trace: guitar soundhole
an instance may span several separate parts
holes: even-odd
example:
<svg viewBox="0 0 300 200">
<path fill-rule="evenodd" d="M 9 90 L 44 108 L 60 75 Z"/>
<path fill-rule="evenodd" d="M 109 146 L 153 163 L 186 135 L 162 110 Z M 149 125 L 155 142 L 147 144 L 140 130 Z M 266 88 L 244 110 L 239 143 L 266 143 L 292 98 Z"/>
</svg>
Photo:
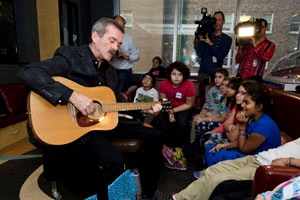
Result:
<svg viewBox="0 0 300 200">
<path fill-rule="evenodd" d="M 77 112 L 76 116 L 77 118 L 77 122 L 80 127 L 86 127 L 94 125 L 98 123 L 99 123 L 99 121 L 95 119 L 89 118 L 89 117 L 84 115 L 80 112 Z"/>
<path fill-rule="evenodd" d="M 103 115 L 102 106 L 100 102 L 94 100 L 95 108 L 94 112 L 91 113 L 87 116 L 92 119 L 97 119 L 97 120 L 101 118 Z"/>
<path fill-rule="evenodd" d="M 86 116 L 81 113 L 82 112 L 77 112 L 76 116 L 77 118 L 77 122 L 80 127 L 86 127 L 94 125 L 100 122 L 104 119 L 105 115 L 106 114 L 102 112 L 102 106 L 99 102 L 95 101 L 94 100 L 95 106 L 95 111 Z"/>
</svg>

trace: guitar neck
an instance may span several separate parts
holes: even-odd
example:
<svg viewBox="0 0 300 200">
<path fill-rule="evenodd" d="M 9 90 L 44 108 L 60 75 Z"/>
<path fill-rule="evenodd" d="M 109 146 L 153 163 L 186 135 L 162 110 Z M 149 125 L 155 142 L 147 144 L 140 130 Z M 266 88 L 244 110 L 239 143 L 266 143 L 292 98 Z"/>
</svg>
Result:
<svg viewBox="0 0 300 200">
<path fill-rule="evenodd" d="M 105 112 L 111 112 L 124 111 L 137 110 L 150 109 L 155 102 L 139 102 L 135 103 L 122 103 L 110 104 L 106 104 L 102 105 L 102 111 Z"/>
</svg>

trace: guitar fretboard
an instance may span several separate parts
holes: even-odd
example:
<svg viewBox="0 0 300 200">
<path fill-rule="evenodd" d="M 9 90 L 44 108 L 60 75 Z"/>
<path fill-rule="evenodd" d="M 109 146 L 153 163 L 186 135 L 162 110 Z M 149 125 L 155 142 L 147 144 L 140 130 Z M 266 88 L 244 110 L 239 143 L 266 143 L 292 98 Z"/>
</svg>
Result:
<svg viewBox="0 0 300 200">
<path fill-rule="evenodd" d="M 105 112 L 111 112 L 124 111 L 135 110 L 150 109 L 153 104 L 154 106 L 154 102 L 139 102 L 137 103 L 126 103 L 108 104 L 102 105 L 102 111 Z"/>
</svg>

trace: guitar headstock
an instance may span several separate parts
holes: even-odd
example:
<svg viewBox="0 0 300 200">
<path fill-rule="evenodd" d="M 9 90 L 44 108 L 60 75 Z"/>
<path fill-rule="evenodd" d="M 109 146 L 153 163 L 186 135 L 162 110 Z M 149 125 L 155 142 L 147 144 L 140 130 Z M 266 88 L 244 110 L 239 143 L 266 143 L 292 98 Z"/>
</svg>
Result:
<svg viewBox="0 0 300 200">
<path fill-rule="evenodd" d="M 163 111 L 164 110 L 171 109 L 173 108 L 172 104 L 168 99 L 164 98 L 165 99 L 161 99 L 160 102 L 162 106 Z"/>
</svg>

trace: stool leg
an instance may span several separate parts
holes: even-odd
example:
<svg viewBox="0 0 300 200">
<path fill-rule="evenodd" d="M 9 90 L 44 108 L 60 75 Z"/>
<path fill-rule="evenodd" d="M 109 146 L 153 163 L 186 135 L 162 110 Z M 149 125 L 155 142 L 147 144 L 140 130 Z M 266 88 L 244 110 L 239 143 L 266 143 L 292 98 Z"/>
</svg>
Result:
<svg viewBox="0 0 300 200">
<path fill-rule="evenodd" d="M 56 181 L 51 181 L 51 186 L 52 194 L 55 199 L 56 200 L 61 200 L 62 198 L 62 197 L 58 190 L 58 182 Z"/>
<path fill-rule="evenodd" d="M 140 175 L 137 168 L 136 168 L 131 171 L 133 172 L 137 185 L 137 195 L 136 199 L 138 200 L 142 200 L 142 188 L 140 179 Z"/>
</svg>

